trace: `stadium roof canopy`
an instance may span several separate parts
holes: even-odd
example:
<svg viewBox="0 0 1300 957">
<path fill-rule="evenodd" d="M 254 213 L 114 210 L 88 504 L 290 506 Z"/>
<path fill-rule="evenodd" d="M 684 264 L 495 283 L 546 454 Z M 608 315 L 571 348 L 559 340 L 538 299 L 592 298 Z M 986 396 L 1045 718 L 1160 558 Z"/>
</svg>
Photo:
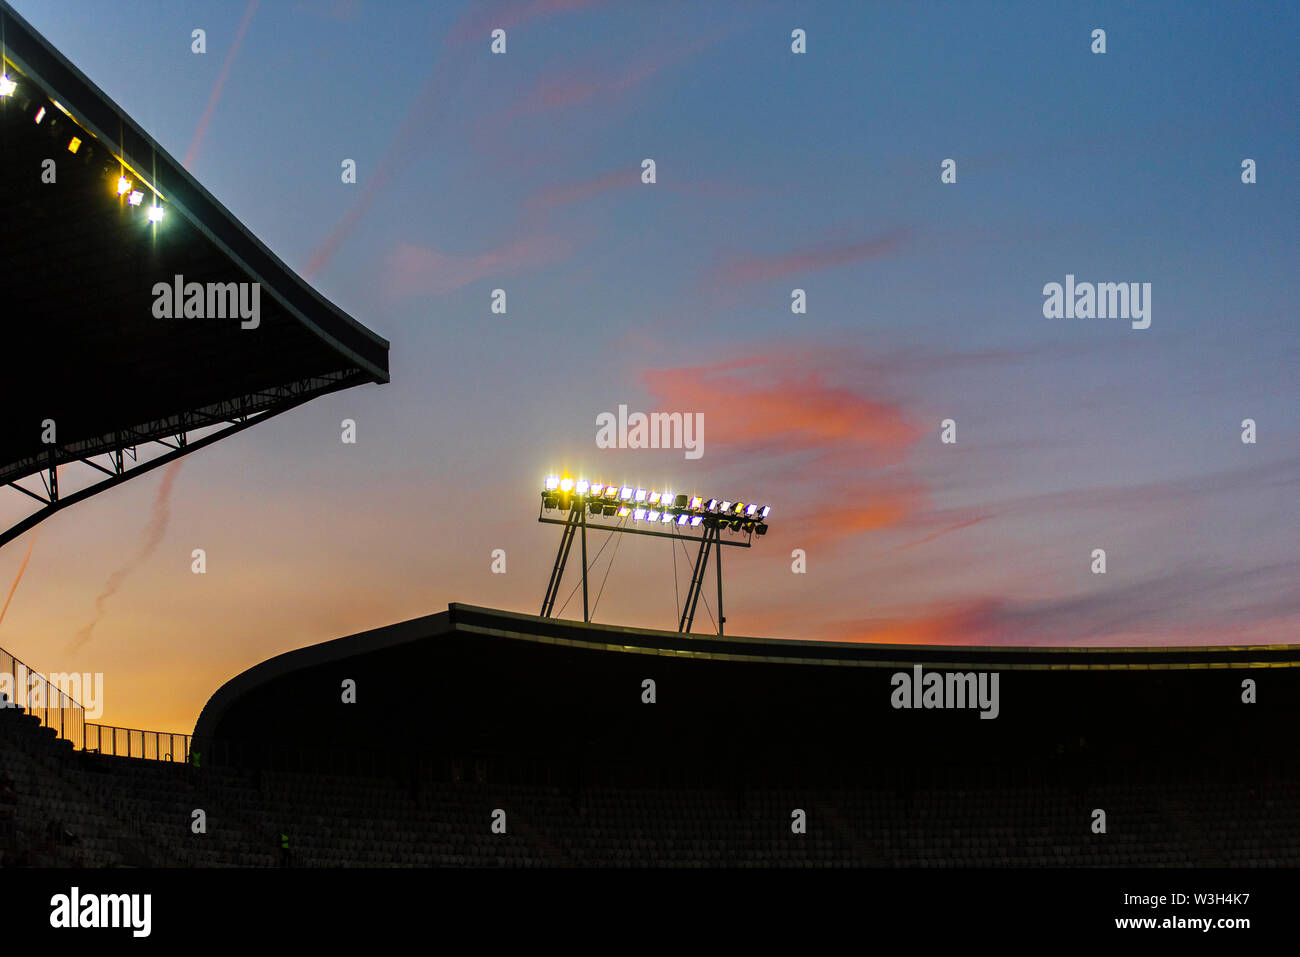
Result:
<svg viewBox="0 0 1300 957">
<path fill-rule="evenodd" d="M 61 508 L 322 394 L 364 383 L 388 382 L 388 343 L 313 291 L 94 84 L 0 0 L 4 80 L 0 80 L 0 273 L 4 302 L 0 315 L 6 359 L 1 394 L 5 414 L 0 419 L 0 483 L 40 502 L 39 510 L 0 534 L 0 546 Z M 242 284 L 248 306 L 257 283 L 258 322 L 242 318 L 155 318 L 155 284 L 174 282 L 202 284 L 204 305 L 228 304 L 229 283 Z M 98 482 L 60 496 L 57 466 L 77 463 Z M 163 453 L 147 460 L 138 449 L 154 442 Z"/>
<path fill-rule="evenodd" d="M 387 752 L 433 759 L 468 752 L 546 763 L 568 756 L 606 757 L 647 769 L 711 765 L 743 756 L 759 765 L 833 768 L 847 760 L 869 770 L 875 762 L 924 759 L 962 761 L 966 755 L 1030 753 L 1079 736 L 1119 753 L 1175 726 L 1180 740 L 1199 752 L 1216 729 L 1248 728 L 1251 748 L 1275 747 L 1270 728 L 1293 728 L 1300 709 L 1300 646 L 1135 647 L 899 645 L 703 635 L 567 621 L 452 603 L 446 611 L 279 654 L 230 679 L 211 696 L 196 722 L 193 747 L 207 758 L 256 762 L 301 751 Z M 998 675 L 1001 698 L 996 720 L 981 719 L 978 708 L 899 708 L 893 702 L 898 674 L 913 675 L 916 669 L 944 675 Z M 1245 677 L 1270 687 L 1268 702 L 1244 707 L 1241 696 Z M 643 698 L 648 678 L 657 684 L 653 708 Z"/>
</svg>

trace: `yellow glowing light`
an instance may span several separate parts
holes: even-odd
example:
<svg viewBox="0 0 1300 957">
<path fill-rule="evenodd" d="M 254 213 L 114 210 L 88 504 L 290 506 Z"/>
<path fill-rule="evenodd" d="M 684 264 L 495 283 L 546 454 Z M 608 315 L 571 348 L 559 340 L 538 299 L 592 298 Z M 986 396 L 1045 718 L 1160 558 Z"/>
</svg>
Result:
<svg viewBox="0 0 1300 957">
<path fill-rule="evenodd" d="M 124 177 L 119 177 L 117 184 L 117 195 L 122 196 L 132 189 L 132 183 Z"/>
<path fill-rule="evenodd" d="M 74 154 L 78 151 L 82 143 L 81 139 L 77 137 L 73 137 L 69 143 L 68 148 L 69 151 Z"/>
</svg>

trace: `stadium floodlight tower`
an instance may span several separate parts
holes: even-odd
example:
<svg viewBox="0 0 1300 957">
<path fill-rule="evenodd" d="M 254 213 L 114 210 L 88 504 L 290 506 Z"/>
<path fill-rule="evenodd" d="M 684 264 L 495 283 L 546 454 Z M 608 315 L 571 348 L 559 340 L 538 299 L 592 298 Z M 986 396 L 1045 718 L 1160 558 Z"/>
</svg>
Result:
<svg viewBox="0 0 1300 957">
<path fill-rule="evenodd" d="M 754 536 L 766 535 L 771 505 L 698 496 L 554 475 L 547 477 L 541 495 L 538 522 L 563 526 L 560 544 L 540 614 L 544 617 L 551 617 L 574 537 L 580 538 L 582 559 L 583 621 L 590 622 L 587 541 L 587 529 L 698 542 L 698 550 L 692 569 L 692 578 L 679 623 L 679 632 L 690 632 L 712 550 L 717 549 L 715 561 L 718 610 L 718 634 L 723 635 L 722 575 L 721 546 L 750 547 Z"/>
</svg>

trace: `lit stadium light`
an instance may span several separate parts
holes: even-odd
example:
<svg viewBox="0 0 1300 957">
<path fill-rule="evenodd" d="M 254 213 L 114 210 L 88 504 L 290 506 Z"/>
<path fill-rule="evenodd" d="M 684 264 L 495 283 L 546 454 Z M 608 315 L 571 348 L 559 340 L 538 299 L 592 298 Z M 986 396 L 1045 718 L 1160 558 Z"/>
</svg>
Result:
<svg viewBox="0 0 1300 957">
<path fill-rule="evenodd" d="M 132 191 L 128 197 L 128 204 L 132 206 L 139 206 L 143 199 L 143 193 L 137 189 L 136 191 Z"/>
<path fill-rule="evenodd" d="M 593 497 L 600 497 L 603 493 L 605 488 L 603 483 L 591 483 L 588 490 Z"/>
<path fill-rule="evenodd" d="M 42 122 L 46 114 L 44 106 L 40 107 L 35 115 L 34 122 L 38 125 Z"/>
<path fill-rule="evenodd" d="M 745 510 L 745 503 L 741 502 L 735 504 L 734 510 L 734 514 L 738 516 L 743 515 Z"/>
<path fill-rule="evenodd" d="M 760 514 L 761 518 L 766 519 L 770 513 L 771 509 L 771 505 L 765 505 L 761 510 Z"/>
<path fill-rule="evenodd" d="M 625 502 L 630 501 L 632 498 L 634 490 L 630 487 L 623 486 L 620 491 L 619 499 Z"/>
<path fill-rule="evenodd" d="M 117 182 L 117 195 L 121 196 L 131 191 L 132 183 L 124 177 L 120 176 Z"/>
<path fill-rule="evenodd" d="M 635 490 L 635 501 L 639 503 L 644 503 L 647 498 L 647 490 L 643 488 L 639 488 Z"/>
<path fill-rule="evenodd" d="M 661 523 L 668 524 L 672 523 L 674 516 L 668 512 L 663 512 L 661 518 Z"/>
<path fill-rule="evenodd" d="M 645 518 L 646 510 L 643 508 L 638 508 L 633 511 L 633 521 L 640 521 Z"/>
<path fill-rule="evenodd" d="M 626 506 L 620 506 L 617 512 L 617 516 L 621 518 L 625 518 L 631 514 L 631 510 Z"/>
<path fill-rule="evenodd" d="M 715 499 L 710 499 L 707 505 L 707 511 L 712 512 L 716 512 L 719 507 L 719 500 Z"/>
<path fill-rule="evenodd" d="M 692 516 L 690 523 L 692 527 L 697 527 L 701 524 L 703 520 L 702 516 Z"/>
<path fill-rule="evenodd" d="M 731 502 L 726 500 L 722 500 L 720 504 L 718 510 L 722 513 L 726 513 L 730 511 L 732 506 Z"/>
<path fill-rule="evenodd" d="M 10 96 L 15 92 L 17 84 L 6 74 L 0 76 L 0 96 Z"/>
<path fill-rule="evenodd" d="M 659 522 L 661 512 L 652 509 L 647 512 L 647 520 L 651 522 Z"/>
<path fill-rule="evenodd" d="M 702 497 L 691 497 L 689 507 L 693 510 L 698 510 L 702 509 L 704 503 Z"/>
<path fill-rule="evenodd" d="M 560 482 L 559 477 L 553 475 L 547 477 L 545 481 L 545 491 L 553 491 L 558 490 Z"/>
<path fill-rule="evenodd" d="M 659 504 L 661 497 L 659 492 L 651 490 L 649 494 L 648 503 L 654 505 Z"/>
<path fill-rule="evenodd" d="M 73 136 L 68 145 L 69 152 L 76 154 L 82 144 L 82 140 L 80 138 Z"/>
<path fill-rule="evenodd" d="M 755 516 L 758 511 L 758 506 L 755 504 L 749 504 L 744 511 L 747 518 L 751 518 Z"/>
<path fill-rule="evenodd" d="M 605 489 L 605 498 L 610 500 L 617 499 L 618 489 L 615 485 L 607 485 Z"/>
<path fill-rule="evenodd" d="M 574 480 L 568 477 L 566 477 L 560 480 L 560 491 L 565 493 L 570 492 L 574 489 Z"/>
<path fill-rule="evenodd" d="M 162 220 L 164 213 L 162 206 L 153 205 L 149 210 L 148 215 L 150 222 L 156 223 Z"/>
<path fill-rule="evenodd" d="M 579 479 L 575 485 L 575 491 L 579 496 L 583 496 L 587 495 L 591 484 L 586 479 Z"/>
<path fill-rule="evenodd" d="M 687 525 L 691 517 L 685 514 L 683 514 L 677 517 L 677 523 L 679 526 L 683 526 Z"/>
</svg>

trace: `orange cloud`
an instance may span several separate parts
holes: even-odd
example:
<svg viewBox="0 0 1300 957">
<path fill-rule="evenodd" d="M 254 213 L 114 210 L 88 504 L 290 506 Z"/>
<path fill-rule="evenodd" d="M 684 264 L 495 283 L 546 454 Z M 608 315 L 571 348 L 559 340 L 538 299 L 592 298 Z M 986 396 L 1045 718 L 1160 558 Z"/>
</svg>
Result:
<svg viewBox="0 0 1300 957">
<path fill-rule="evenodd" d="M 979 636 L 986 631 L 989 619 L 995 612 L 1000 603 L 993 599 L 979 599 L 942 607 L 935 611 L 905 618 L 876 618 L 834 622 L 818 636 L 823 640 L 906 645 L 960 645 L 977 643 Z"/>
<path fill-rule="evenodd" d="M 710 461 L 753 463 L 756 459 L 783 476 L 782 487 L 791 504 L 781 506 L 782 522 L 798 523 L 804 546 L 835 542 L 906 522 L 924 506 L 927 493 L 900 465 L 905 452 L 921 435 L 894 400 L 871 394 L 859 381 L 833 382 L 815 353 L 776 352 L 694 367 L 649 371 L 642 377 L 663 410 L 703 413 L 706 454 Z"/>
</svg>

